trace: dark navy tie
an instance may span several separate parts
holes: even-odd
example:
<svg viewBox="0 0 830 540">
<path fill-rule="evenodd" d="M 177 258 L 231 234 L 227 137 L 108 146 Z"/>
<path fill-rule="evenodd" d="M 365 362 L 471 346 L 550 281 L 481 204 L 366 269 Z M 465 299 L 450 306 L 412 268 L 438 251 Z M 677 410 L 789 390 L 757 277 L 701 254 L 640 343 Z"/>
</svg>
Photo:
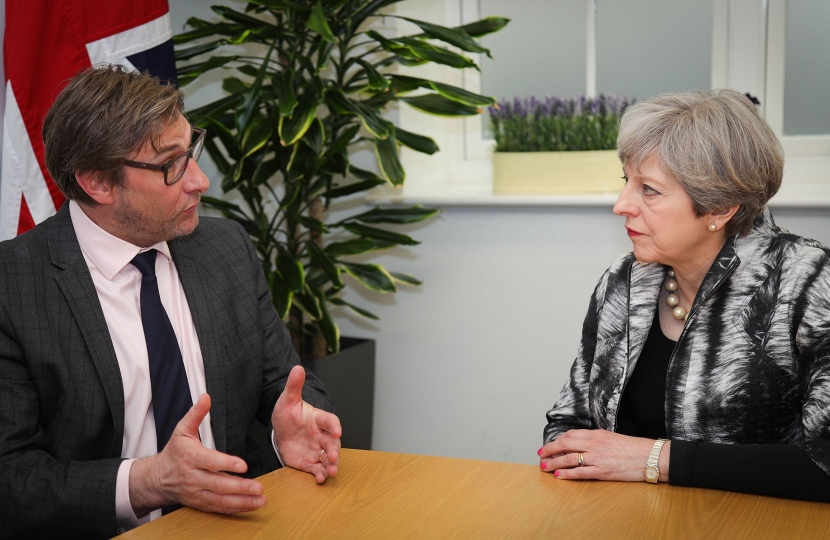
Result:
<svg viewBox="0 0 830 540">
<path fill-rule="evenodd" d="M 177 424 L 192 406 L 192 402 L 185 369 L 177 339 L 167 314 L 161 302 L 155 270 L 155 262 L 158 251 L 153 249 L 139 254 L 130 262 L 142 273 L 142 283 L 140 297 L 141 316 L 147 346 L 152 392 L 152 399 L 157 438 L 157 448 L 160 453 L 169 440 Z"/>
</svg>

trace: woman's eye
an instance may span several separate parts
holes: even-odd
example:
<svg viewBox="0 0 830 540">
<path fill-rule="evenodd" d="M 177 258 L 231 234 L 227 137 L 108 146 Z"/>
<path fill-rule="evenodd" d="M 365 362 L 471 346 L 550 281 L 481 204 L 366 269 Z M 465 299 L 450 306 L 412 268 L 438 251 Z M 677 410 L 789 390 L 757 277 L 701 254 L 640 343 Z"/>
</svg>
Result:
<svg viewBox="0 0 830 540">
<path fill-rule="evenodd" d="M 643 193 L 646 195 L 659 195 L 659 192 L 654 189 L 645 183 L 643 186 Z"/>
</svg>

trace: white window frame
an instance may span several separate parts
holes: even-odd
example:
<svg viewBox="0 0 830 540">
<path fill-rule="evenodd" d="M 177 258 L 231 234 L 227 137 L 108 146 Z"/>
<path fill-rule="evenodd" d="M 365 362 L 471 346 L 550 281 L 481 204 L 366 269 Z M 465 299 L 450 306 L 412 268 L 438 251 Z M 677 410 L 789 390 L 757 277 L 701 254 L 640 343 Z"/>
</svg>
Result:
<svg viewBox="0 0 830 540">
<path fill-rule="evenodd" d="M 830 135 L 802 136 L 783 136 L 783 125 L 786 24 L 786 0 L 713 0 L 711 83 L 713 88 L 728 87 L 757 96 L 767 119 L 784 146 L 786 159 L 784 186 L 772 203 L 799 206 L 830 206 Z M 536 203 L 545 201 L 558 204 L 583 204 L 592 200 L 605 205 L 614 198 L 605 196 L 550 198 L 492 196 L 492 178 L 491 161 L 493 142 L 483 139 L 482 120 L 477 116 L 461 120 L 431 117 L 401 104 L 399 115 L 400 126 L 408 130 L 430 135 L 437 141 L 442 151 L 432 156 L 424 156 L 403 148 L 401 158 L 409 177 L 402 191 L 392 197 L 440 203 L 456 202 L 506 204 Z M 461 25 L 479 19 L 479 0 L 412 0 L 397 4 L 398 14 L 451 26 Z M 481 90 L 481 73 L 470 69 L 462 71 L 436 66 L 425 68 L 400 68 L 406 73 L 436 79 L 476 92 Z M 596 0 L 584 0 L 587 32 L 585 95 L 596 95 Z M 397 30 L 400 35 L 415 31 L 410 23 L 396 19 Z"/>
</svg>

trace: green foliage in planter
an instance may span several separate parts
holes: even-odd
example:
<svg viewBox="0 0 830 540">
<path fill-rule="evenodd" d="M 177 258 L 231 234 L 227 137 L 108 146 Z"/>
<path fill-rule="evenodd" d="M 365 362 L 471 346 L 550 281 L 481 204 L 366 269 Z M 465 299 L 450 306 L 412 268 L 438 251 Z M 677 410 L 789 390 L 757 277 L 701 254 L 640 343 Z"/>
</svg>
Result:
<svg viewBox="0 0 830 540">
<path fill-rule="evenodd" d="M 260 256 L 278 315 L 287 321 L 300 355 L 317 357 L 339 349 L 339 328 L 329 311 L 329 305 L 344 306 L 367 318 L 378 318 L 368 310 L 348 303 L 340 297 L 347 273 L 360 285 L 382 293 L 394 293 L 400 284 L 417 285 L 421 282 L 407 274 L 388 271 L 380 265 L 362 262 L 353 257 L 399 245 L 411 246 L 419 243 L 394 227 L 426 220 L 439 211 L 421 206 L 374 208 L 333 222 L 327 218 L 330 202 L 388 183 L 400 186 L 406 176 L 398 156 L 399 144 L 429 155 L 439 150 L 432 138 L 398 128 L 381 115 L 386 107 L 397 101 L 429 113 L 447 116 L 473 116 L 496 100 L 436 81 L 393 73 L 395 64 L 416 65 L 435 63 L 461 69 L 478 67 L 465 53 L 490 53 L 474 39 L 500 29 L 509 21 L 494 16 L 453 29 L 407 18 L 418 30 L 417 34 L 389 39 L 370 27 L 382 10 L 400 0 L 250 0 L 242 11 L 223 6 L 212 6 L 221 19 L 220 23 L 192 18 L 187 23 L 191 29 L 175 37 L 179 82 L 183 87 L 210 70 L 227 70 L 222 86 L 227 96 L 188 113 L 192 125 L 208 128 L 205 147 L 222 175 L 223 192 L 237 192 L 242 203 L 204 197 L 202 201 L 240 223 L 250 236 Z M 380 174 L 352 166 L 349 151 L 356 145 L 374 149 Z M 311 337 L 311 351 L 305 350 L 303 335 Z"/>
<path fill-rule="evenodd" d="M 583 96 L 567 99 L 548 97 L 543 100 L 533 97 L 521 99 L 517 97 L 510 101 L 504 100 L 489 108 L 491 124 L 496 142 L 495 152 L 519 152 L 608 150 L 615 149 L 620 116 L 625 108 L 633 102 L 627 98 L 600 94 L 597 98 L 589 99 Z"/>
</svg>

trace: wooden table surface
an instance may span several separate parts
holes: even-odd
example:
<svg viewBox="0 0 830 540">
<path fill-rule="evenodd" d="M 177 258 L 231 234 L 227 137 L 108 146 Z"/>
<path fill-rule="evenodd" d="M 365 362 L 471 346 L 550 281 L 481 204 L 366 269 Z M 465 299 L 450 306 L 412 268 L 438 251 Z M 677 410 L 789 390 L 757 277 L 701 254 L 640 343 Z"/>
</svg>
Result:
<svg viewBox="0 0 830 540">
<path fill-rule="evenodd" d="M 661 484 L 563 481 L 540 471 L 537 466 L 473 460 L 343 449 L 339 475 L 318 486 L 311 475 L 285 468 L 261 477 L 269 504 L 259 511 L 233 516 L 220 516 L 186 508 L 122 535 L 121 539 L 302 538 L 380 538 L 710 538 L 749 539 L 830 538 L 830 504 L 812 503 Z"/>
</svg>

